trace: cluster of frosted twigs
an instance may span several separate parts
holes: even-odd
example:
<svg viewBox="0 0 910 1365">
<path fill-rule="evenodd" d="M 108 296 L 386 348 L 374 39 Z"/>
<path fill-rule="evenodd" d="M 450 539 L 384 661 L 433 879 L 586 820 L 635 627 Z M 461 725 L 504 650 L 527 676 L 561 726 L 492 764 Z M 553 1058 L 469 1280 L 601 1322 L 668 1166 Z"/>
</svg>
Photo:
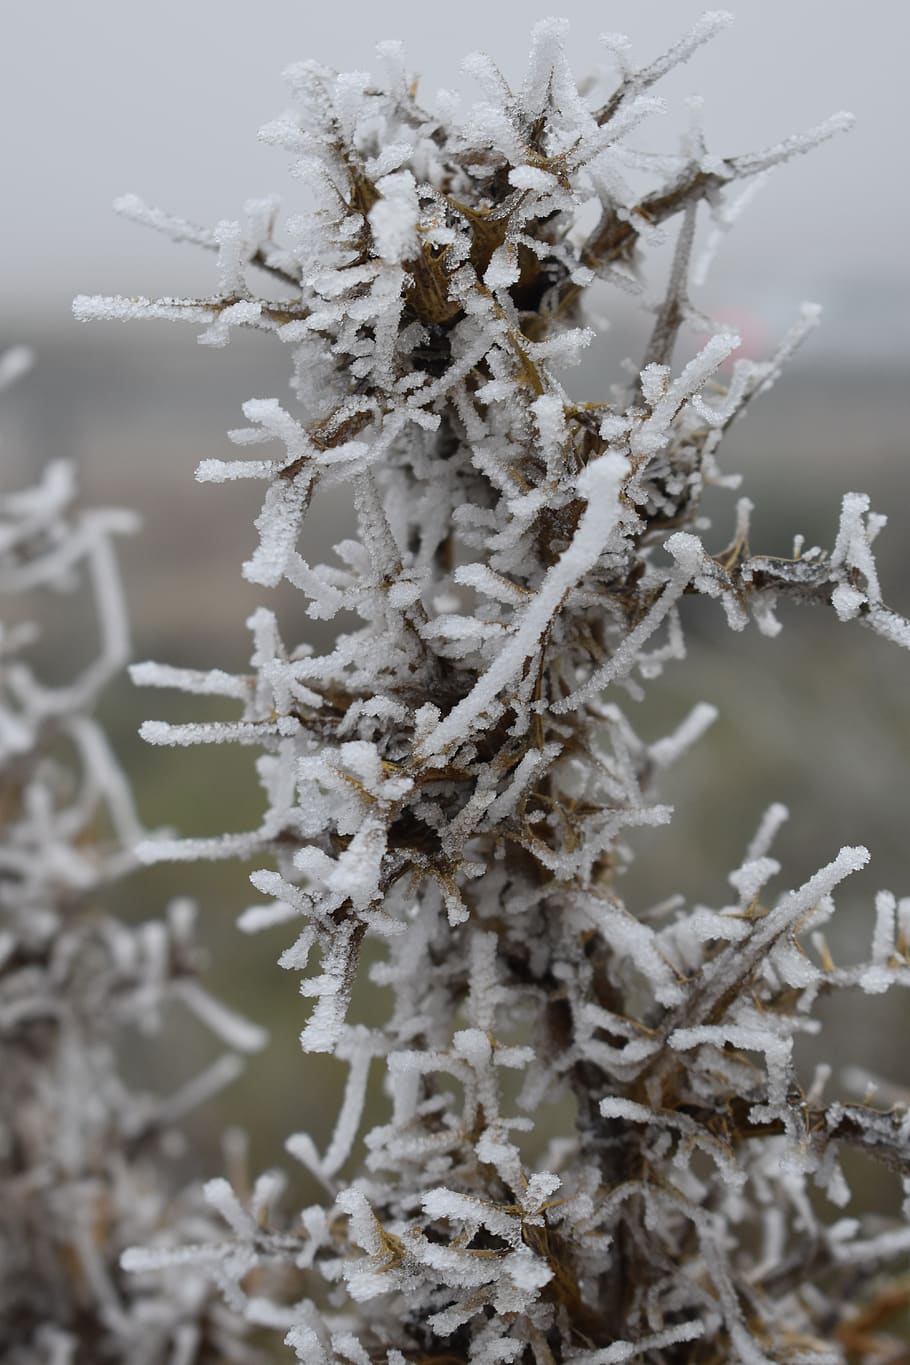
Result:
<svg viewBox="0 0 910 1365">
<path fill-rule="evenodd" d="M 142 836 L 127 783 L 93 713 L 98 694 L 129 657 L 128 635 L 112 540 L 135 527 L 130 513 L 77 507 L 73 467 L 58 461 L 30 489 L 0 494 L 0 590 L 5 620 L 0 626 L 0 1272 L 0 1356 L 9 1365 L 178 1365 L 205 1359 L 250 1363 L 246 1326 L 214 1297 L 207 1278 L 198 1272 L 149 1289 L 124 1272 L 118 1261 L 125 1248 L 164 1229 L 194 1240 L 212 1229 L 213 1217 L 197 1195 L 176 1196 L 170 1165 L 182 1115 L 237 1076 L 238 1052 L 262 1046 L 263 1032 L 211 997 L 197 979 L 199 953 L 193 942 L 194 905 L 184 900 L 172 903 L 163 918 L 128 926 L 104 908 L 107 888 L 136 865 L 132 850 Z M 130 1091 L 117 1060 L 133 1031 L 156 1032 L 162 1017 L 179 1000 L 232 1048 L 169 1097 Z M 21 608 L 40 617 L 49 593 L 87 600 L 100 638 L 90 663 L 55 680 L 37 674 L 29 660 L 40 630 Z M 28 355 L 19 347 L 0 356 L 0 387 L 28 365 Z"/>
<path fill-rule="evenodd" d="M 652 87 L 727 21 L 713 12 L 661 58 L 637 68 L 620 38 L 604 40 L 610 71 L 580 92 L 568 68 L 556 20 L 536 26 L 525 81 L 514 91 L 485 55 L 466 61 L 481 98 L 465 107 L 447 91 L 425 107 L 397 43 L 381 45 L 382 76 L 291 67 L 295 108 L 262 133 L 290 152 L 308 207 L 277 230 L 278 200 L 251 201 L 244 219 L 206 230 L 125 197 L 124 214 L 216 253 L 218 286 L 209 299 L 78 299 L 81 318 L 181 318 L 202 324 L 201 342 L 223 346 L 238 325 L 272 333 L 292 359 L 291 398 L 248 401 L 239 461 L 204 461 L 199 480 L 254 479 L 266 488 L 245 578 L 268 589 L 289 581 L 311 619 L 339 622 L 328 651 L 285 637 L 268 606 L 252 614 L 252 668 L 244 675 L 139 664 L 135 681 L 237 700 L 236 721 L 143 727 L 149 743 L 252 745 L 265 808 L 258 829 L 144 843 L 146 860 L 262 855 L 241 931 L 288 925 L 282 962 L 312 1001 L 301 1043 L 341 1059 L 349 1077 L 335 1133 L 324 1153 L 301 1131 L 286 1145 L 324 1187 L 324 1200 L 295 1214 L 269 1202 L 279 1187 L 266 1177 L 253 1199 L 217 1178 L 205 1190 L 226 1231 L 191 1244 L 176 1227 L 127 1252 L 123 1265 L 150 1286 L 190 1264 L 212 1275 L 239 1316 L 277 1330 L 305 1365 L 428 1365 L 433 1362 L 605 1365 L 621 1361 L 818 1365 L 850 1360 L 857 1314 L 910 1247 L 910 1226 L 854 1219 L 838 1152 L 850 1143 L 908 1182 L 910 1118 L 826 1096 L 827 1069 L 799 1077 L 792 1051 L 822 993 L 910 984 L 910 902 L 879 895 L 869 963 L 835 967 L 822 935 L 840 883 L 868 860 L 864 848 L 845 848 L 797 890 L 774 891 L 773 836 L 787 812 L 772 806 L 730 880 L 729 904 L 691 908 L 673 896 L 653 914 L 622 899 L 628 830 L 669 820 L 653 782 L 714 719 L 704 704 L 657 742 L 638 736 L 624 704 L 684 652 L 685 598 L 713 597 L 732 628 L 776 634 L 778 599 L 819 603 L 907 647 L 910 626 L 883 605 L 871 545 L 884 520 L 849 493 L 831 552 L 795 543 L 791 559 L 770 558 L 749 549 L 749 500 L 739 501 L 730 544 L 711 550 L 698 504 L 706 484 L 735 485 L 717 465 L 719 442 L 748 401 L 767 390 L 816 317 L 809 307 L 769 362 L 733 359 L 739 338 L 714 328 L 689 299 L 690 282 L 758 179 L 848 124 L 845 115 L 763 151 L 728 157 L 708 152 L 696 121 L 674 155 L 640 151 L 640 126 L 663 106 Z M 593 339 L 583 308 L 593 290 L 603 313 L 616 287 L 636 296 L 653 321 L 644 356 L 591 402 L 573 401 L 560 375 Z M 305 517 L 327 488 L 348 487 L 358 530 L 322 565 L 306 559 Z M 362 944 L 377 939 L 371 975 L 393 1002 L 382 1027 L 355 1023 Z M 544 1152 L 533 1136 L 538 1104 L 564 1096 L 574 1116 Z M 651 299 L 644 262 L 670 232 L 676 244 L 664 293 Z M 382 1068 L 387 1106 L 380 1123 L 361 1132 L 368 1078 Z"/>
</svg>

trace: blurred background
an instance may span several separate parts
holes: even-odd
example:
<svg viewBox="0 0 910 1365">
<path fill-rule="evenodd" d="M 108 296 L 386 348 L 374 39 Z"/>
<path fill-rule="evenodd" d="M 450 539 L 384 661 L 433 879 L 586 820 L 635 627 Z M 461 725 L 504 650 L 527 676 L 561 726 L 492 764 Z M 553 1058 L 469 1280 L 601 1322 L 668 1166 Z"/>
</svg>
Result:
<svg viewBox="0 0 910 1365">
<path fill-rule="evenodd" d="M 342 68 L 369 67 L 377 40 L 403 37 L 427 99 L 441 84 L 473 94 L 457 63 L 465 52 L 485 48 L 516 81 L 523 71 L 528 28 L 546 9 L 463 0 L 450 12 L 411 0 L 316 6 L 273 0 L 251 7 L 230 0 L 159 0 L 154 7 L 111 0 L 7 4 L 0 61 L 0 182 L 3 188 L 0 343 L 26 342 L 38 349 L 38 366 L 4 399 L 0 425 L 3 488 L 19 485 L 53 456 L 76 460 L 86 500 L 139 509 L 145 529 L 121 550 L 138 658 L 196 667 L 244 668 L 249 650 L 243 621 L 261 598 L 239 575 L 253 542 L 257 489 L 243 484 L 203 488 L 191 477 L 199 459 L 230 455 L 224 431 L 241 423 L 244 398 L 286 395 L 289 355 L 271 338 L 235 334 L 227 351 L 197 347 L 193 329 L 170 324 L 77 326 L 69 314 L 74 293 L 206 294 L 215 286 L 211 258 L 116 218 L 109 204 L 126 190 L 205 225 L 240 214 L 244 199 L 280 190 L 294 210 L 298 193 L 281 153 L 256 143 L 256 130 L 286 105 L 280 70 L 305 56 Z M 908 7 L 891 0 L 732 0 L 737 22 L 662 85 L 668 115 L 643 127 L 636 145 L 670 147 L 686 119 L 685 96 L 701 93 L 710 149 L 728 155 L 766 145 L 846 107 L 858 115 L 854 131 L 775 173 L 722 247 L 710 282 L 696 301 L 741 329 L 750 352 L 765 355 L 807 298 L 824 306 L 823 327 L 729 437 L 721 461 L 757 505 L 752 548 L 786 555 L 798 530 L 812 543 L 832 544 L 842 491 L 863 489 L 891 520 L 877 547 L 889 605 L 910 614 L 910 375 L 910 202 L 906 169 Z M 690 663 L 669 670 L 634 719 L 656 738 L 701 698 L 716 703 L 722 718 L 667 784 L 679 812 L 671 829 L 641 836 L 626 895 L 637 910 L 681 889 L 695 902 L 723 904 L 726 880 L 769 801 L 784 800 L 793 814 L 779 841 L 783 884 L 797 885 L 848 841 L 868 844 L 873 864 L 845 888 L 831 938 L 836 960 L 866 951 L 877 888 L 910 894 L 907 826 L 910 752 L 910 657 L 824 612 L 783 613 L 787 628 L 777 640 L 728 633 L 718 608 L 690 604 Z M 288 932 L 242 938 L 234 921 L 251 897 L 243 865 L 158 867 L 135 875 L 116 892 L 124 914 L 149 916 L 174 893 L 198 897 L 215 990 L 273 1028 L 271 1052 L 199 1119 L 200 1170 L 218 1165 L 217 1135 L 226 1122 L 251 1125 L 256 1165 L 279 1161 L 286 1133 L 305 1128 L 325 1144 L 344 1071 L 330 1059 L 302 1057 L 296 1040 L 308 1006 L 275 964 Z M 217 703 L 135 690 L 125 681 L 109 689 L 104 714 L 148 825 L 199 835 L 253 827 L 259 813 L 248 751 L 145 749 L 135 737 L 140 720 L 218 718 Z M 701 6 L 672 0 L 562 0 L 575 70 L 582 74 L 602 59 L 595 39 L 603 30 L 628 32 L 639 63 L 654 57 L 697 19 Z M 826 1018 L 827 1042 L 805 1048 L 806 1069 L 817 1051 L 873 1066 L 899 1093 L 908 1094 L 907 1005 L 897 999 L 857 997 Z M 640 328 L 604 294 L 609 329 L 567 381 L 580 398 L 600 398 L 624 356 L 640 354 Z M 170 1024 L 166 1047 L 135 1052 L 136 1085 L 172 1084 L 205 1056 L 208 1044 L 179 1019 Z M 87 643 L 77 613 L 60 613 L 52 638 L 55 665 L 67 671 Z M 345 521 L 340 504 L 309 523 L 308 559 L 326 558 Z M 318 638 L 291 594 L 274 594 L 286 639 Z M 711 497 L 714 549 L 729 540 L 733 497 Z M 362 1018 L 385 1005 L 380 992 L 365 993 Z M 889 1202 L 894 1192 L 869 1186 L 868 1200 Z"/>
</svg>

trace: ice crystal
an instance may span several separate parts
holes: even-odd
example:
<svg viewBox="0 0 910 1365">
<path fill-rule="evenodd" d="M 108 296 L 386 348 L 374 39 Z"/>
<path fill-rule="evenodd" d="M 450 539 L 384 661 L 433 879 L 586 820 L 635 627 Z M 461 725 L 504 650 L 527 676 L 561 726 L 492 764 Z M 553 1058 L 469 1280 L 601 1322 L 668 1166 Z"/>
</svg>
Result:
<svg viewBox="0 0 910 1365">
<path fill-rule="evenodd" d="M 197 1237 L 205 1225 L 204 1211 L 190 1191 L 181 1197 L 167 1159 L 183 1115 L 237 1077 L 241 1052 L 262 1046 L 262 1032 L 213 999 L 195 979 L 201 961 L 194 937 L 195 906 L 179 899 L 158 919 L 128 925 L 104 909 L 107 888 L 137 865 L 133 850 L 142 833 L 128 784 L 93 712 L 100 690 L 125 664 L 130 646 L 112 539 L 134 528 L 134 517 L 122 512 L 78 507 L 73 468 L 61 461 L 50 465 L 34 488 L 0 494 L 0 596 L 20 595 L 38 616 L 49 592 L 87 593 L 100 639 L 93 662 L 66 678 L 44 679 L 28 661 L 39 628 L 14 611 L 0 630 L 0 1134 L 0 1339 L 9 1365 L 68 1365 L 80 1361 L 173 1365 L 214 1349 L 222 1360 L 247 1361 L 244 1326 L 214 1299 L 202 1275 L 148 1288 L 120 1267 L 120 1255 L 131 1243 L 181 1228 L 185 1237 Z M 154 1032 L 179 1000 L 225 1040 L 231 1049 L 169 1096 L 131 1091 L 116 1060 L 131 1030 Z M 26 366 L 22 349 L 0 356 L 0 376 L 9 381 Z"/>
<path fill-rule="evenodd" d="M 711 324 L 690 300 L 690 261 L 704 217 L 714 226 L 696 275 L 754 187 L 776 167 L 848 126 L 843 114 L 769 148 L 739 156 L 710 154 L 695 119 L 676 155 L 643 153 L 640 128 L 661 105 L 651 88 L 729 21 L 713 11 L 651 65 L 636 67 L 622 38 L 604 40 L 620 81 L 575 85 L 555 19 L 535 26 L 526 80 L 514 91 L 484 54 L 465 63 L 481 97 L 463 110 L 448 92 L 424 106 L 398 44 L 383 44 L 379 77 L 302 63 L 289 71 L 296 106 L 262 133 L 288 151 L 315 207 L 276 230 L 277 200 L 247 204 L 244 220 L 207 231 L 127 197 L 121 212 L 216 253 L 217 291 L 202 300 L 78 299 L 80 318 L 177 317 L 203 324 L 202 343 L 224 345 L 237 325 L 273 333 L 292 360 L 292 400 L 250 400 L 234 442 L 269 446 L 269 458 L 203 462 L 199 480 L 253 479 L 267 484 L 245 577 L 268 589 L 287 579 L 314 619 L 343 621 L 326 652 L 284 638 L 266 606 L 252 616 L 252 668 L 236 676 L 139 664 L 135 681 L 237 700 L 237 721 L 143 727 L 152 744 L 254 744 L 266 809 L 258 829 L 142 844 L 144 859 L 262 856 L 242 930 L 296 925 L 281 961 L 314 1004 L 301 1033 L 305 1049 L 333 1052 L 349 1070 L 339 1121 L 325 1154 L 302 1132 L 287 1146 L 325 1188 L 325 1200 L 290 1218 L 218 1180 L 206 1187 L 224 1234 L 129 1251 L 128 1269 L 208 1269 L 236 1312 L 278 1331 L 305 1365 L 446 1362 L 601 1365 L 646 1356 L 652 1361 L 845 1362 L 856 1301 L 910 1245 L 909 1229 L 840 1215 L 852 1198 L 837 1152 L 850 1144 L 909 1180 L 910 1126 L 905 1110 L 822 1099 L 823 1072 L 804 1089 L 793 1056 L 820 994 L 849 986 L 876 993 L 910 982 L 905 903 L 880 895 L 870 963 L 837 968 L 819 934 L 841 882 L 868 860 L 865 848 L 845 848 L 797 890 L 770 896 L 772 838 L 787 812 L 772 806 L 732 878 L 732 904 L 689 907 L 676 895 L 648 916 L 622 898 L 628 830 L 669 820 L 652 785 L 714 719 L 703 705 L 656 742 L 639 737 L 623 703 L 683 655 L 686 598 L 714 598 L 732 628 L 776 633 L 778 599 L 822 604 L 906 647 L 910 625 L 884 607 L 871 547 L 883 523 L 860 494 L 847 494 L 832 552 L 799 546 L 790 560 L 751 551 L 748 500 L 739 501 L 731 544 L 714 550 L 698 506 L 706 484 L 731 485 L 716 461 L 721 438 L 752 399 L 768 390 L 818 317 L 808 305 L 769 361 L 737 359 L 738 337 Z M 634 375 L 589 403 L 571 399 L 561 374 L 594 339 L 583 312 L 588 291 L 619 286 L 645 301 L 643 260 L 679 224 L 668 282 Z M 347 485 L 358 527 L 327 565 L 307 562 L 305 520 L 315 493 Z M 371 978 L 393 992 L 388 1021 L 370 1029 L 347 1019 L 365 937 L 379 940 Z M 572 1096 L 577 1121 L 537 1159 L 530 1138 L 541 1101 Z M 387 1112 L 358 1142 L 370 1072 L 384 1068 Z M 198 1012 L 239 1043 L 246 1034 L 207 1005 Z"/>
</svg>

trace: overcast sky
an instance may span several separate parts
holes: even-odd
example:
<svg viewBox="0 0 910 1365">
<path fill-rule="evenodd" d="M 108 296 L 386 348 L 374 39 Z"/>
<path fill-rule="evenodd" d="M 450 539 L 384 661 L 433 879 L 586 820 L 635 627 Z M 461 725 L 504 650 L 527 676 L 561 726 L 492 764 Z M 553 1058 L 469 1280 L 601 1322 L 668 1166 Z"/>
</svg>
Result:
<svg viewBox="0 0 910 1365">
<path fill-rule="evenodd" d="M 458 65 L 466 52 L 484 47 L 513 79 L 521 75 L 529 23 L 551 11 L 571 19 L 570 53 L 579 74 L 597 60 L 597 35 L 604 30 L 627 32 L 641 61 L 650 58 L 696 19 L 704 6 L 684 0 L 561 0 L 528 6 L 509 0 L 393 0 L 372 4 L 362 0 L 154 0 L 2 0 L 3 41 L 0 53 L 0 159 L 3 199 L 0 295 L 7 334 L 70 328 L 69 303 L 74 292 L 206 293 L 212 282 L 210 261 L 119 219 L 109 211 L 112 198 L 127 190 L 203 223 L 237 215 L 245 198 L 288 188 L 284 154 L 257 143 L 256 130 L 288 103 L 279 72 L 292 61 L 312 56 L 333 66 L 369 68 L 375 43 L 386 36 L 404 38 L 426 94 L 443 85 L 471 90 Z M 662 87 L 672 106 L 665 128 L 679 126 L 684 95 L 703 94 L 711 149 L 730 154 L 771 142 L 845 107 L 857 113 L 857 128 L 773 177 L 726 245 L 718 265 L 718 285 L 748 308 L 760 308 L 773 319 L 804 296 L 826 303 L 843 333 L 850 319 L 861 319 L 861 333 L 842 338 L 850 349 L 876 349 L 874 328 L 899 339 L 910 295 L 910 225 L 906 141 L 910 112 L 910 5 L 897 0 L 730 0 L 737 21 Z"/>
</svg>

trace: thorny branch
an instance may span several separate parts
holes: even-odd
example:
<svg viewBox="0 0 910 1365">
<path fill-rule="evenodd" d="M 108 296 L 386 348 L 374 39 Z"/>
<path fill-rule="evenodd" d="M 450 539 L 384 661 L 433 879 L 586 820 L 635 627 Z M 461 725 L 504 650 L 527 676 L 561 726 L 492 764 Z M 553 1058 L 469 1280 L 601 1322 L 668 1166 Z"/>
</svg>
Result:
<svg viewBox="0 0 910 1365">
<path fill-rule="evenodd" d="M 742 360 L 730 331 L 693 343 L 689 261 L 704 214 L 722 218 L 728 188 L 808 149 L 848 124 L 841 115 L 761 153 L 715 158 L 690 134 L 677 157 L 646 158 L 626 141 L 653 106 L 647 90 L 726 22 L 712 12 L 661 58 L 637 70 L 611 39 L 623 69 L 618 88 L 577 90 L 555 20 L 535 27 L 527 77 L 515 91 L 485 56 L 468 60 L 484 96 L 459 117 L 448 97 L 425 109 L 397 44 L 382 45 L 383 80 L 303 64 L 290 72 L 298 108 L 264 132 L 290 152 L 316 206 L 275 241 L 273 200 L 210 235 L 142 206 L 133 216 L 217 250 L 220 292 L 214 300 L 78 299 L 79 317 L 182 317 L 202 323 L 204 343 L 226 345 L 235 325 L 272 330 L 293 355 L 293 404 L 251 399 L 237 445 L 271 444 L 270 458 L 204 462 L 201 481 L 248 477 L 267 485 L 246 579 L 268 589 L 287 579 L 315 619 L 340 621 L 331 649 L 286 644 L 270 609 L 254 613 L 252 669 L 245 676 L 138 665 L 137 682 L 235 698 L 243 712 L 235 723 L 144 726 L 150 743 L 257 745 L 266 812 L 258 829 L 213 838 L 147 841 L 145 859 L 262 856 L 243 930 L 293 923 L 298 933 L 279 959 L 315 1002 L 300 1041 L 348 1065 L 346 1095 L 327 1151 L 299 1132 L 287 1144 L 327 1194 L 295 1219 L 216 1180 L 207 1195 L 232 1234 L 215 1248 L 180 1229 L 126 1256 L 130 1271 L 169 1276 L 190 1263 L 217 1279 L 237 1316 L 278 1329 L 306 1365 L 447 1361 L 601 1365 L 638 1356 L 657 1362 L 846 1362 L 865 1328 L 851 1328 L 850 1286 L 877 1283 L 910 1247 L 908 1226 L 829 1216 L 852 1201 L 837 1149 L 850 1143 L 910 1186 L 908 1116 L 823 1098 L 824 1071 L 804 1085 L 792 1055 L 821 992 L 850 987 L 875 994 L 909 982 L 910 901 L 879 894 L 870 961 L 836 970 L 819 933 L 841 882 L 867 862 L 865 848 L 845 848 L 796 891 L 767 894 L 780 868 L 769 853 L 783 810 L 772 806 L 731 880 L 732 902 L 715 909 L 670 902 L 663 917 L 645 917 L 623 899 L 627 830 L 669 819 L 652 787 L 714 719 L 702 704 L 669 736 L 646 742 L 621 704 L 684 654 L 687 598 L 713 597 L 731 625 L 776 634 L 778 600 L 823 604 L 906 648 L 910 626 L 884 606 L 871 546 L 883 523 L 860 494 L 847 494 L 832 550 L 796 544 L 789 560 L 750 549 L 748 499 L 739 500 L 731 543 L 710 551 L 699 505 L 706 486 L 732 484 L 716 463 L 722 436 L 750 401 L 769 388 L 817 318 L 808 307 L 769 362 Z M 581 310 L 592 284 L 636 286 L 649 246 L 680 218 L 674 262 L 632 394 L 571 401 L 560 375 L 592 339 Z M 328 564 L 310 565 L 302 532 L 317 487 L 349 484 L 358 530 Z M 393 997 L 382 1027 L 351 1022 L 362 943 L 378 941 L 370 977 Z M 532 1145 L 537 1106 L 556 1097 L 575 1115 L 544 1154 Z M 266 261 L 294 291 L 286 304 L 256 299 L 245 271 Z M 385 1066 L 386 1110 L 357 1147 L 371 1068 Z M 658 183 L 644 196 L 625 187 L 626 166 L 652 166 Z M 519 1073 L 517 1101 L 502 1072 Z"/>
</svg>

